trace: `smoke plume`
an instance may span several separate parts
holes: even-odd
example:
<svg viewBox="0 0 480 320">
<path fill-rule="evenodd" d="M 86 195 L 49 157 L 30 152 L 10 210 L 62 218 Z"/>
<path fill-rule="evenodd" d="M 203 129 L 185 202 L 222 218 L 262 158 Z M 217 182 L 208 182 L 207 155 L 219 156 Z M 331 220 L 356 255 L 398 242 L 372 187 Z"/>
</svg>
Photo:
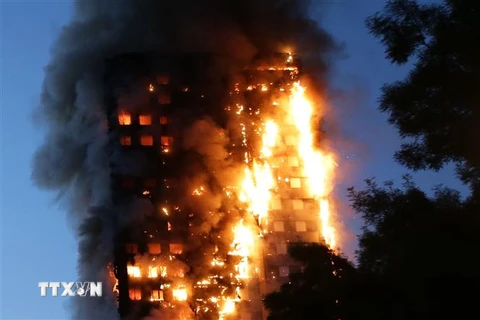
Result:
<svg viewBox="0 0 480 320">
<path fill-rule="evenodd" d="M 142 160 L 122 158 L 118 151 L 108 147 L 111 137 L 108 131 L 107 111 L 104 102 L 104 84 L 105 60 L 125 52 L 212 52 L 221 54 L 238 63 L 248 62 L 258 52 L 284 52 L 290 48 L 303 59 L 304 67 L 314 71 L 320 81 L 328 68 L 325 57 L 334 47 L 333 40 L 308 16 L 309 2 L 299 0 L 254 0 L 232 1 L 209 0 L 141 1 L 116 1 L 110 0 L 84 1 L 78 0 L 75 5 L 74 13 L 70 23 L 63 28 L 52 49 L 52 58 L 45 70 L 41 101 L 38 113 L 46 127 L 45 141 L 34 156 L 32 178 L 39 187 L 56 191 L 66 203 L 69 216 L 76 223 L 79 242 L 78 259 L 79 280 L 100 281 L 113 287 L 107 269 L 113 258 L 115 236 L 123 226 L 138 218 L 138 212 L 154 211 L 139 199 L 130 199 L 129 206 L 118 208 L 113 205 L 110 175 L 113 170 L 124 174 L 136 169 L 131 163 Z M 209 215 L 208 219 L 199 217 L 204 223 L 197 224 L 199 235 L 214 230 L 212 237 L 222 233 L 222 229 L 231 228 L 230 216 L 236 214 L 231 206 L 221 202 L 217 194 L 234 179 L 235 165 L 228 163 L 226 145 L 228 138 L 224 130 L 211 119 L 191 120 L 184 135 L 184 151 L 195 153 L 200 160 L 195 163 L 204 170 L 189 169 L 199 174 L 189 176 L 187 170 L 182 182 L 188 191 L 202 183 L 210 196 L 203 202 L 186 194 L 183 198 L 184 205 L 194 207 L 194 201 L 200 201 L 195 210 Z M 73 318 L 78 319 L 118 319 L 113 293 L 105 286 L 102 299 L 80 298 L 74 301 Z M 166 314 L 156 310 L 149 319 L 164 319 Z M 191 312 L 179 310 L 167 312 Z M 204 239 L 201 245 L 208 245 Z"/>
</svg>

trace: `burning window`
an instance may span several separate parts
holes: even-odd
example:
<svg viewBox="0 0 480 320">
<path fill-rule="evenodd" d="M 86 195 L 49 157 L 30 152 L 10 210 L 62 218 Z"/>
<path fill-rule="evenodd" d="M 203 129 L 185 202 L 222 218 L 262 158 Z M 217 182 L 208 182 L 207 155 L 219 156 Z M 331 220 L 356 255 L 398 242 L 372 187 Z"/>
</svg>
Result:
<svg viewBox="0 0 480 320">
<path fill-rule="evenodd" d="M 297 167 L 299 166 L 299 162 L 297 157 L 288 157 L 288 165 L 292 167 Z"/>
<path fill-rule="evenodd" d="M 131 125 L 131 115 L 128 113 L 121 111 L 118 115 L 118 121 L 120 125 Z"/>
<path fill-rule="evenodd" d="M 128 266 L 127 267 L 127 272 L 130 277 L 136 278 L 140 278 L 142 275 L 141 276 L 141 271 L 139 266 L 134 266 L 130 265 Z"/>
<path fill-rule="evenodd" d="M 151 125 L 152 121 L 152 119 L 151 115 L 146 115 L 144 114 L 139 116 L 139 124 L 142 125 Z"/>
<path fill-rule="evenodd" d="M 171 98 L 170 94 L 166 93 L 161 93 L 159 94 L 157 99 L 159 104 L 170 104 L 171 102 Z"/>
<path fill-rule="evenodd" d="M 287 247 L 286 243 L 277 243 L 276 246 L 276 253 L 282 255 L 288 254 L 287 253 Z"/>
<path fill-rule="evenodd" d="M 288 277 L 289 275 L 289 267 L 287 266 L 283 266 L 279 267 L 279 276 L 282 277 Z"/>
<path fill-rule="evenodd" d="M 173 138 L 168 136 L 161 136 L 161 145 L 165 147 L 171 146 L 173 142 Z"/>
<path fill-rule="evenodd" d="M 151 178 L 144 180 L 144 186 L 150 188 L 155 187 L 157 183 L 157 180 L 154 178 Z"/>
<path fill-rule="evenodd" d="M 183 248 L 182 244 L 175 243 L 171 243 L 170 246 L 170 252 L 174 254 L 181 254 L 183 252 Z"/>
<path fill-rule="evenodd" d="M 161 245 L 158 243 L 149 243 L 148 246 L 148 250 L 149 254 L 160 254 L 161 252 Z"/>
<path fill-rule="evenodd" d="M 161 290 L 152 290 L 151 292 L 151 296 L 150 300 L 153 301 L 163 301 L 164 299 L 163 295 L 163 291 Z"/>
<path fill-rule="evenodd" d="M 164 116 L 161 116 L 160 119 L 160 123 L 161 125 L 165 125 L 168 124 L 168 117 Z"/>
<path fill-rule="evenodd" d="M 281 210 L 282 208 L 281 198 L 277 197 L 273 197 L 275 198 L 272 198 L 271 205 L 271 209 L 274 210 Z"/>
<path fill-rule="evenodd" d="M 296 231 L 299 232 L 306 232 L 307 230 L 306 222 L 304 221 L 296 221 L 295 223 Z"/>
<path fill-rule="evenodd" d="M 168 85 L 170 80 L 170 78 L 168 74 L 160 74 L 162 75 L 158 75 L 156 78 L 157 83 L 161 85 Z"/>
<path fill-rule="evenodd" d="M 126 249 L 126 253 L 131 254 L 137 254 L 138 252 L 138 248 L 137 244 L 127 244 L 125 245 Z"/>
<path fill-rule="evenodd" d="M 277 221 L 273 223 L 273 228 L 275 232 L 283 232 L 285 231 L 284 222 L 282 221 Z"/>
<path fill-rule="evenodd" d="M 173 293 L 173 297 L 178 301 L 186 301 L 188 297 L 187 290 L 184 288 L 177 288 L 179 289 L 175 289 L 171 292 Z"/>
<path fill-rule="evenodd" d="M 152 146 L 153 144 L 153 136 L 149 135 L 142 135 L 140 138 L 140 142 L 142 146 Z"/>
<path fill-rule="evenodd" d="M 158 276 L 158 268 L 156 267 L 149 266 L 148 269 L 148 278 L 157 278 Z"/>
<path fill-rule="evenodd" d="M 301 179 L 299 178 L 291 178 L 290 181 L 290 187 L 296 189 L 301 188 Z"/>
<path fill-rule="evenodd" d="M 292 199 L 293 209 L 296 210 L 303 210 L 304 208 L 304 201 L 300 199 L 294 199 L 293 201 Z"/>
<path fill-rule="evenodd" d="M 130 136 L 122 136 L 120 139 L 120 144 L 126 146 L 130 146 L 132 144 L 132 140 Z"/>
<path fill-rule="evenodd" d="M 139 289 L 129 289 L 129 296 L 131 300 L 141 300 L 141 290 Z"/>
</svg>

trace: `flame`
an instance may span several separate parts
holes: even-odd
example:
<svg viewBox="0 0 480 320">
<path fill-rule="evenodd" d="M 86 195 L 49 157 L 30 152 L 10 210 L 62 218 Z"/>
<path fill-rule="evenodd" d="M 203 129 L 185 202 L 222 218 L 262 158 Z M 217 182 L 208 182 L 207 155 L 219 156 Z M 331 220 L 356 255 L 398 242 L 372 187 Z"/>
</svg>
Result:
<svg viewBox="0 0 480 320">
<path fill-rule="evenodd" d="M 158 272 L 157 267 L 155 267 L 149 266 L 148 271 L 149 269 L 148 274 L 148 278 L 157 278 L 158 276 Z"/>
<path fill-rule="evenodd" d="M 335 230 L 330 221 L 331 214 L 328 197 L 331 180 L 333 171 L 336 164 L 332 155 L 324 153 L 314 148 L 314 136 L 312 132 L 312 121 L 313 109 L 311 104 L 305 94 L 305 89 L 299 82 L 295 82 L 290 95 L 289 111 L 299 135 L 297 143 L 297 150 L 303 164 L 303 173 L 308 179 L 309 188 L 313 196 L 319 204 L 320 210 L 319 217 L 321 224 L 321 231 L 327 245 L 331 248 L 335 248 L 336 242 Z"/>
<path fill-rule="evenodd" d="M 229 298 L 227 298 L 224 303 L 223 307 L 220 311 L 220 316 L 219 318 L 220 320 L 224 318 L 224 315 L 226 315 L 235 313 L 236 309 L 235 301 L 233 299 Z"/>
<path fill-rule="evenodd" d="M 203 186 L 199 186 L 201 187 L 195 189 L 192 193 L 192 195 L 200 196 L 201 195 L 205 193 L 205 190 Z"/>
<path fill-rule="evenodd" d="M 264 163 L 260 164 L 255 160 L 253 162 L 253 168 L 251 169 L 247 167 L 245 169 L 245 177 L 239 197 L 242 202 L 248 202 L 249 204 L 248 210 L 257 218 L 260 225 L 266 220 L 268 213 L 269 205 L 271 197 L 271 191 L 275 186 L 275 180 L 270 166 L 268 160 L 273 154 L 272 148 L 276 145 L 278 138 L 278 125 L 272 120 L 266 120 L 265 125 L 264 132 L 262 137 L 263 143 L 260 160 Z"/>
<path fill-rule="evenodd" d="M 141 271 L 139 266 L 134 266 L 130 265 L 128 266 L 127 267 L 127 272 L 130 277 L 136 278 L 140 278 L 142 275 L 141 276 Z"/>
<path fill-rule="evenodd" d="M 187 290 L 184 288 L 178 287 L 180 288 L 173 289 L 172 292 L 174 299 L 178 301 L 186 301 L 188 298 Z"/>
<path fill-rule="evenodd" d="M 242 220 L 235 226 L 233 230 L 234 234 L 234 239 L 232 245 L 232 250 L 228 253 L 231 255 L 240 257 L 240 262 L 235 266 L 236 272 L 237 270 L 236 278 L 240 279 L 244 279 L 249 278 L 249 258 L 252 253 L 254 246 L 254 237 L 252 232 L 249 228 L 244 225 Z"/>
</svg>

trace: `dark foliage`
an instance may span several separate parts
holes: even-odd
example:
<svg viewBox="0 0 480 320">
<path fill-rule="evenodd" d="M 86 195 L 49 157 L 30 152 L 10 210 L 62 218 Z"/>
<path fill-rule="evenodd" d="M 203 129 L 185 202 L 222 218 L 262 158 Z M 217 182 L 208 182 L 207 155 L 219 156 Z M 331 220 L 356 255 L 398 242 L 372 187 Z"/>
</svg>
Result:
<svg viewBox="0 0 480 320">
<path fill-rule="evenodd" d="M 480 84 L 480 47 L 477 43 L 480 38 L 480 1 L 460 0 L 446 0 L 439 4 L 420 4 L 416 1 L 400 0 L 388 2 L 384 10 L 367 19 L 367 26 L 373 35 L 380 39 L 385 48 L 387 58 L 393 63 L 403 64 L 410 60 L 413 64 L 413 69 L 404 80 L 385 85 L 382 90 L 380 109 L 389 115 L 389 122 L 395 126 L 405 141 L 395 158 L 402 164 L 413 169 L 439 169 L 447 163 L 453 161 L 458 165 L 458 172 L 462 180 L 473 185 L 480 183 L 480 144 L 476 142 L 480 134 L 480 105 L 478 95 Z"/>
<path fill-rule="evenodd" d="M 433 197 L 429 197 L 406 177 L 403 188 L 394 188 L 390 182 L 381 187 L 372 180 L 367 180 L 367 190 L 357 191 L 350 188 L 350 196 L 354 209 L 361 214 L 365 222 L 365 226 L 359 238 L 358 270 L 370 274 L 375 282 L 382 286 L 385 293 L 382 304 L 377 304 L 377 311 L 383 312 L 383 319 L 434 319 L 448 310 L 458 315 L 470 312 L 478 315 L 476 308 L 476 299 L 480 297 L 480 276 L 476 254 L 480 245 L 480 209 L 471 198 L 463 201 L 457 191 L 441 187 L 436 187 Z"/>
<path fill-rule="evenodd" d="M 357 309 L 351 307 L 353 301 L 352 296 L 356 293 L 351 285 L 355 283 L 356 271 L 352 264 L 345 258 L 336 254 L 324 245 L 299 243 L 289 247 L 289 255 L 300 264 L 302 271 L 290 274 L 290 281 L 282 286 L 280 290 L 267 296 L 264 303 L 269 312 L 268 320 L 314 319 L 348 319 L 348 311 Z"/>
</svg>

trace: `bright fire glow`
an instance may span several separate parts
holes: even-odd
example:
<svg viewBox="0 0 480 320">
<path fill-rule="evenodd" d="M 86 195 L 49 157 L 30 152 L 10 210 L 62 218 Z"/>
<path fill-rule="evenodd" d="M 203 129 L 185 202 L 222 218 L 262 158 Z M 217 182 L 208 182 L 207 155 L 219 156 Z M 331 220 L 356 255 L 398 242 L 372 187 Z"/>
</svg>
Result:
<svg viewBox="0 0 480 320">
<path fill-rule="evenodd" d="M 250 229 L 243 224 L 243 221 L 240 221 L 240 223 L 234 227 L 234 239 L 232 245 L 232 249 L 228 254 L 235 256 L 239 256 L 241 260 L 240 261 L 235 268 L 237 272 L 236 277 L 239 279 L 244 279 L 249 278 L 249 257 L 252 253 L 253 248 L 254 244 L 254 238 L 253 234 Z"/>
<path fill-rule="evenodd" d="M 173 297 L 178 301 L 186 301 L 188 298 L 187 290 L 184 288 L 176 288 L 178 289 L 173 289 L 172 294 L 173 292 Z"/>
<path fill-rule="evenodd" d="M 329 195 L 333 170 L 336 164 L 332 155 L 324 153 L 314 148 L 314 135 L 312 132 L 312 121 L 313 109 L 311 104 L 305 94 L 305 89 L 299 82 L 295 82 L 290 97 L 290 108 L 289 110 L 299 134 L 297 143 L 298 153 L 302 161 L 304 174 L 308 179 L 309 188 L 314 198 L 318 201 L 320 209 L 319 217 L 321 224 L 322 235 L 326 243 L 330 248 L 335 249 L 336 245 L 335 230 L 330 220 L 331 215 L 329 203 L 327 198 Z"/>
<path fill-rule="evenodd" d="M 141 277 L 141 271 L 139 266 L 127 266 L 127 272 L 130 277 L 139 278 Z"/>
</svg>

